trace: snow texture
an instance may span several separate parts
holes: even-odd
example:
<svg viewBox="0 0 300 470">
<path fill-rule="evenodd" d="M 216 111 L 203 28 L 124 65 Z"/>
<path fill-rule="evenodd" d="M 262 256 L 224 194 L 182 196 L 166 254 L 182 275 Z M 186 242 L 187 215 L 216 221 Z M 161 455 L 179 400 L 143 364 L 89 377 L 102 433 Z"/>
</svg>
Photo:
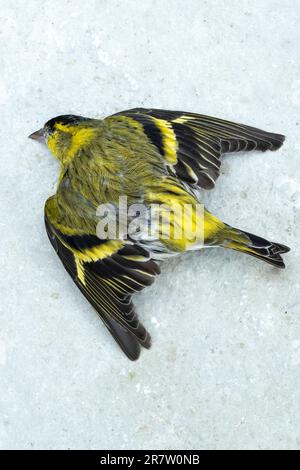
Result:
<svg viewBox="0 0 300 470">
<path fill-rule="evenodd" d="M 300 53 L 300 3 L 290 0 L 219 0 L 205 1 L 157 0 L 21 1 L 0 0 L 1 205 L 0 416 L 0 447 L 4 449 L 132 449 L 197 449 L 300 448 L 300 314 L 299 239 L 300 183 L 299 171 Z M 136 297 L 136 305 L 153 338 L 152 350 L 142 352 L 139 362 L 131 363 L 120 351 L 95 313 L 66 274 L 47 239 L 43 221 L 43 203 L 55 190 L 59 167 L 47 149 L 26 137 L 54 115 L 70 113 L 99 117 L 136 106 L 188 110 L 230 119 L 288 135 L 287 140 L 280 152 L 255 153 L 226 156 L 216 189 L 203 196 L 208 208 L 228 223 L 290 246 L 293 250 L 285 257 L 287 269 L 282 271 L 244 255 L 220 249 L 189 254 L 165 263 L 158 283 Z"/>
</svg>

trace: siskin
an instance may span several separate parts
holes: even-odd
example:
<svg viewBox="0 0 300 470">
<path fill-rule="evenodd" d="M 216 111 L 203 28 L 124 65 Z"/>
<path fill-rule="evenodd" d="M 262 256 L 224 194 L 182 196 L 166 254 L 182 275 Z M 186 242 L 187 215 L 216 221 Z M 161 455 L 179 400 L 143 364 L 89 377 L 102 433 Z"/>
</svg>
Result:
<svg viewBox="0 0 300 470">
<path fill-rule="evenodd" d="M 213 188 L 220 172 L 221 155 L 225 153 L 256 150 L 262 151 L 279 149 L 285 140 L 283 135 L 271 133 L 252 127 L 198 114 L 139 108 L 118 113 L 101 120 L 72 115 L 58 116 L 48 121 L 42 129 L 30 135 L 31 139 L 43 140 L 60 163 L 60 175 L 56 193 L 47 200 L 45 206 L 45 224 L 50 241 L 66 269 L 83 294 L 96 310 L 113 336 L 130 360 L 136 360 L 140 353 L 140 346 L 150 348 L 150 336 L 138 319 L 132 301 L 132 294 L 152 284 L 160 271 L 159 264 L 161 260 L 186 251 L 215 246 L 228 248 L 254 256 L 279 268 L 285 268 L 281 254 L 288 252 L 289 248 L 227 225 L 205 209 L 199 214 L 201 190 Z M 122 196 L 127 198 L 127 207 L 137 204 L 142 205 L 145 210 L 143 221 L 135 234 L 130 232 L 128 222 L 124 226 L 122 211 L 116 210 Z M 99 215 L 98 210 L 103 204 L 106 209 L 107 222 L 115 222 L 116 236 L 98 236 Z M 154 233 L 148 233 L 149 220 L 145 220 L 145 216 L 155 205 Z M 185 207 L 189 208 L 186 217 L 182 216 Z M 135 219 L 131 215 L 129 223 Z"/>
</svg>

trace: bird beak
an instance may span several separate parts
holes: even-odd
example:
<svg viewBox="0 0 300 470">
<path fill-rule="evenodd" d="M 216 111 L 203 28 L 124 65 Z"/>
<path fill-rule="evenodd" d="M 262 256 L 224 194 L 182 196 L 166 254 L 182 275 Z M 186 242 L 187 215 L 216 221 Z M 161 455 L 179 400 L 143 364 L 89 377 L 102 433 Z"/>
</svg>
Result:
<svg viewBox="0 0 300 470">
<path fill-rule="evenodd" d="M 30 135 L 28 137 L 34 140 L 36 140 L 40 142 L 45 142 L 45 135 L 44 130 L 42 127 L 40 130 L 36 131 Z"/>
</svg>

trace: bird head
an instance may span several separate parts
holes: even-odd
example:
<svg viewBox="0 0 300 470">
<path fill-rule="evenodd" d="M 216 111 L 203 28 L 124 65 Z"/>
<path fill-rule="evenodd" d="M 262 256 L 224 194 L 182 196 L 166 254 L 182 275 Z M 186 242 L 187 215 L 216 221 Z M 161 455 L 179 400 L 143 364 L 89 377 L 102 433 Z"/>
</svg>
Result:
<svg viewBox="0 0 300 470">
<path fill-rule="evenodd" d="M 29 136 L 29 138 L 45 143 L 57 159 L 64 163 L 70 160 L 84 144 L 91 140 L 95 133 L 96 128 L 92 124 L 94 120 L 92 119 L 74 115 L 61 115 L 47 121 L 43 127 Z"/>
</svg>

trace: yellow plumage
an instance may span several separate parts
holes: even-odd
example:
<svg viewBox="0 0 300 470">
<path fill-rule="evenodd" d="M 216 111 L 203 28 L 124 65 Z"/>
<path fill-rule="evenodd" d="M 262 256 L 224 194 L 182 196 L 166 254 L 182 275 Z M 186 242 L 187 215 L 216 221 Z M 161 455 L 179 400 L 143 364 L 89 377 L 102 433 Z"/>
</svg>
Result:
<svg viewBox="0 0 300 470">
<path fill-rule="evenodd" d="M 44 139 L 52 153 L 60 162 L 60 176 L 56 194 L 48 199 L 45 205 L 45 221 L 49 239 L 75 283 L 100 315 L 106 325 L 128 357 L 135 359 L 139 356 L 140 346 L 150 347 L 150 337 L 135 313 L 131 298 L 133 293 L 151 284 L 159 271 L 159 260 L 192 249 L 198 249 L 203 246 L 222 246 L 253 255 L 278 267 L 285 267 L 281 255 L 289 248 L 228 226 L 201 206 L 201 189 L 211 189 L 219 175 L 221 153 L 258 149 L 262 151 L 279 149 L 285 137 L 246 126 L 197 114 L 158 110 L 134 109 L 99 120 L 70 115 L 56 117 L 45 124 L 44 128 L 30 136 Z M 120 198 L 125 196 L 128 207 L 142 205 L 145 210 L 138 233 L 134 237 L 129 228 L 136 221 L 130 212 L 120 208 Z M 106 207 L 108 224 L 114 222 L 117 236 L 99 236 L 99 207 Z M 149 221 L 146 217 L 150 214 L 156 216 Z"/>
</svg>

